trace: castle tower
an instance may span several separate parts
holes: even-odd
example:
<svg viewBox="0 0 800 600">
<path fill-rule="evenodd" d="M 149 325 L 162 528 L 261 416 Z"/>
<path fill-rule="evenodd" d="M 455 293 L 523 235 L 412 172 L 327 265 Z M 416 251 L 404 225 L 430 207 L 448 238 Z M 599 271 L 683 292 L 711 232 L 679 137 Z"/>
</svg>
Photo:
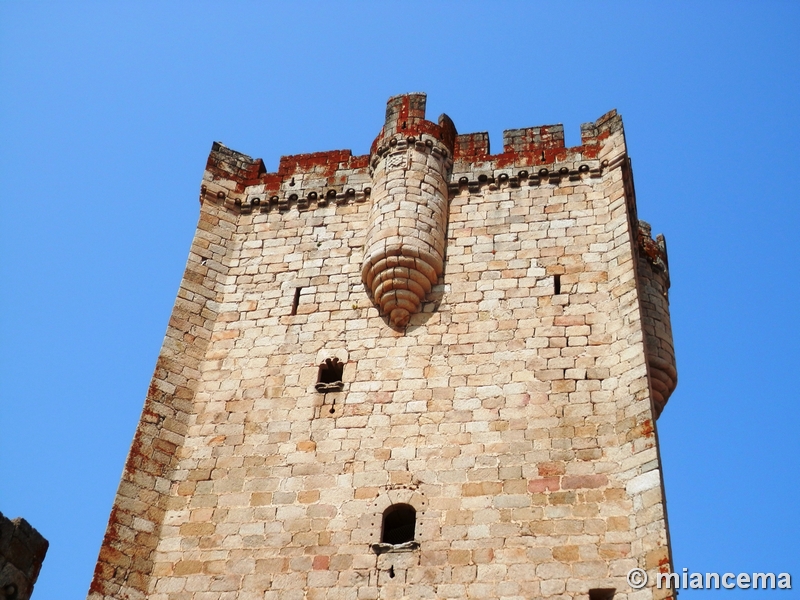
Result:
<svg viewBox="0 0 800 600">
<path fill-rule="evenodd" d="M 214 143 L 202 181 L 200 217 L 189 260 L 102 545 L 89 599 L 179 600 L 472 598 L 645 599 L 670 597 L 672 592 L 655 588 L 655 572 L 671 569 L 664 497 L 655 421 L 677 383 L 667 300 L 669 279 L 665 242 L 637 219 L 634 190 L 621 119 L 614 111 L 581 128 L 581 146 L 566 149 L 561 125 L 505 131 L 502 152 L 491 155 L 487 133 L 458 134 L 449 117 L 426 121 L 423 93 L 390 98 L 384 125 L 367 156 L 353 156 L 347 150 L 283 157 L 277 172 L 268 172 L 261 162 Z M 625 580 L 631 568 L 646 569 L 651 581 L 637 592 Z"/>
</svg>

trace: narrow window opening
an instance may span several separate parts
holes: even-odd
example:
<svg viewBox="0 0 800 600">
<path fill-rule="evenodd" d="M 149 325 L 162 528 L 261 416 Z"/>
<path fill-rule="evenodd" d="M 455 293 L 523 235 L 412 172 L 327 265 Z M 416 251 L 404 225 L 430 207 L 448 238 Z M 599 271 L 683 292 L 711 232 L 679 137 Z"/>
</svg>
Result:
<svg viewBox="0 0 800 600">
<path fill-rule="evenodd" d="M 558 274 L 554 275 L 554 294 L 557 295 L 561 294 L 561 281 L 560 276 L 561 275 Z"/>
<path fill-rule="evenodd" d="M 386 509 L 383 516 L 381 539 L 383 543 L 396 545 L 414 541 L 415 536 L 416 514 L 416 510 L 411 506 L 407 504 L 394 504 Z"/>
<path fill-rule="evenodd" d="M 319 365 L 318 378 L 315 388 L 322 393 L 334 391 L 341 391 L 343 388 L 343 375 L 344 363 L 341 363 L 337 357 L 329 358 Z"/>
<path fill-rule="evenodd" d="M 301 291 L 302 287 L 296 287 L 295 290 L 294 295 L 291 312 L 290 314 L 293 316 L 297 314 L 297 310 L 299 305 Z"/>
<path fill-rule="evenodd" d="M 391 565 L 389 571 L 389 576 L 390 578 L 394 578 L 395 577 L 395 573 L 393 565 Z"/>
<path fill-rule="evenodd" d="M 612 588 L 601 588 L 597 589 L 589 589 L 589 600 L 612 600 L 615 594 L 616 589 Z"/>
</svg>

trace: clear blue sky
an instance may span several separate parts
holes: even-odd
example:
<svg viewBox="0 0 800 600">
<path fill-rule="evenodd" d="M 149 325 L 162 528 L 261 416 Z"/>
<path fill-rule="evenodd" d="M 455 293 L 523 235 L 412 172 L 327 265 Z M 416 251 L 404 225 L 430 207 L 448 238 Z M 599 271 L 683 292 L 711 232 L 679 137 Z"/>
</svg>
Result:
<svg viewBox="0 0 800 600">
<path fill-rule="evenodd" d="M 5 2 L 0 3 L 0 437 L 0 512 L 28 519 L 52 543 L 33 599 L 83 598 L 87 591 L 108 516 L 181 277 L 197 218 L 200 177 L 214 139 L 276 167 L 280 155 L 343 148 L 363 155 L 381 126 L 387 97 L 406 91 L 426 91 L 429 115 L 448 112 L 461 132 L 488 130 L 497 149 L 503 129 L 564 122 L 569 145 L 579 141 L 579 125 L 617 107 L 623 117 L 634 167 L 639 215 L 668 237 L 672 283 L 672 316 L 680 382 L 659 424 L 675 566 L 696 571 L 790 571 L 795 589 L 779 597 L 797 597 L 800 586 L 800 451 L 798 234 L 800 207 L 797 151 L 800 131 L 800 2 L 487 2 L 319 3 L 213 2 Z M 732 598 L 748 592 L 684 592 L 681 600 L 717 594 Z"/>
</svg>

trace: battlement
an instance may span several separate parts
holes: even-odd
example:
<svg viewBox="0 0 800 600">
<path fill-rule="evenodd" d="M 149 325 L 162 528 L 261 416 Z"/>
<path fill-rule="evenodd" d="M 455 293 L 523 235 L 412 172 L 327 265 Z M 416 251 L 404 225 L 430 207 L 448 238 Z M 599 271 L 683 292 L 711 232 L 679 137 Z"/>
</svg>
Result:
<svg viewBox="0 0 800 600">
<path fill-rule="evenodd" d="M 214 142 L 206 166 L 206 171 L 215 178 L 228 179 L 236 182 L 242 186 L 252 185 L 267 173 L 262 158 L 254 159 L 249 156 L 230 149 L 218 142 Z"/>
<path fill-rule="evenodd" d="M 611 110 L 594 122 L 581 124 L 581 146 L 566 148 L 563 124 L 545 125 L 503 131 L 503 152 L 495 155 L 491 154 L 489 136 L 487 132 L 461 134 L 457 136 L 455 144 L 455 162 L 463 164 L 455 166 L 454 171 L 469 164 L 484 162 L 493 162 L 497 168 L 512 166 L 523 167 L 540 166 L 568 162 L 598 159 L 602 144 L 611 134 L 622 130 L 622 120 L 615 110 Z"/>
<path fill-rule="evenodd" d="M 353 156 L 350 150 L 336 150 L 285 156 L 281 157 L 277 172 L 267 172 L 262 159 L 254 159 L 249 156 L 230 149 L 218 142 L 214 142 L 207 162 L 204 180 L 225 180 L 234 184 L 229 189 L 240 193 L 250 186 L 263 186 L 264 193 L 277 192 L 281 187 L 281 183 L 288 182 L 291 187 L 295 175 L 306 175 L 313 174 L 325 179 L 330 186 L 334 186 L 336 181 L 336 172 L 342 170 L 365 169 L 368 163 L 368 155 Z"/>
<path fill-rule="evenodd" d="M 305 210 L 353 201 L 365 201 L 371 194 L 371 174 L 378 159 L 387 153 L 425 144 L 431 146 L 433 152 L 453 162 L 449 175 L 449 194 L 455 194 L 466 188 L 475 191 L 482 186 L 559 184 L 563 181 L 576 181 L 586 177 L 600 177 L 605 170 L 617 166 L 625 156 L 624 135 L 609 143 L 611 134 L 622 132 L 622 119 L 614 109 L 593 122 L 581 124 L 581 146 L 566 147 L 563 124 L 545 125 L 503 131 L 503 152 L 491 155 L 489 134 L 485 132 L 458 134 L 452 120 L 443 113 L 436 124 L 425 119 L 426 95 L 421 93 L 397 95 L 388 100 L 384 126 L 374 141 L 369 155 L 355 155 L 348 149 L 282 156 L 276 172 L 267 172 L 263 161 L 232 150 L 217 142 L 213 144 L 204 175 L 200 201 L 210 200 L 236 211 L 249 212 L 253 210 L 287 210 L 292 206 Z"/>
<path fill-rule="evenodd" d="M 429 135 L 438 140 L 452 153 L 457 133 L 456 129 L 451 119 L 445 114 L 440 115 L 437 124 L 425 119 L 426 109 L 426 94 L 422 93 L 401 94 L 390 98 L 387 103 L 386 118 L 383 128 L 372 144 L 370 154 L 374 156 L 381 146 L 398 137 L 407 139 L 418 138 L 425 134 Z"/>
</svg>

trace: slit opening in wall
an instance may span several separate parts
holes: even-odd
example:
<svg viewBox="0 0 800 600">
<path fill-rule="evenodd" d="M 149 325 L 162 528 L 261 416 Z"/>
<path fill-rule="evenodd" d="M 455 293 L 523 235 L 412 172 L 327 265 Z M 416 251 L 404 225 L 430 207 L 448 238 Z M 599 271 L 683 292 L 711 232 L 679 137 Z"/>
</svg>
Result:
<svg viewBox="0 0 800 600">
<path fill-rule="evenodd" d="M 294 293 L 291 311 L 290 315 L 294 316 L 297 314 L 300 298 L 301 291 L 302 287 L 296 287 Z"/>
<path fill-rule="evenodd" d="M 596 589 L 589 589 L 589 600 L 613 600 L 615 593 L 615 588 L 600 588 Z"/>
<path fill-rule="evenodd" d="M 559 274 L 555 274 L 553 279 L 554 285 L 554 294 L 557 295 L 561 294 L 561 277 Z"/>
</svg>

